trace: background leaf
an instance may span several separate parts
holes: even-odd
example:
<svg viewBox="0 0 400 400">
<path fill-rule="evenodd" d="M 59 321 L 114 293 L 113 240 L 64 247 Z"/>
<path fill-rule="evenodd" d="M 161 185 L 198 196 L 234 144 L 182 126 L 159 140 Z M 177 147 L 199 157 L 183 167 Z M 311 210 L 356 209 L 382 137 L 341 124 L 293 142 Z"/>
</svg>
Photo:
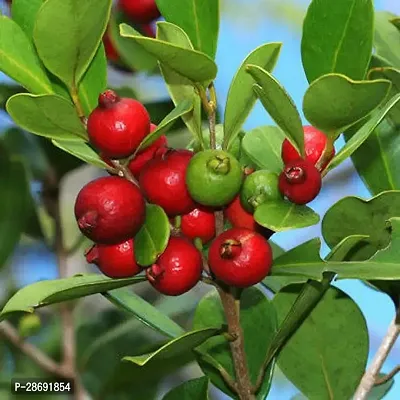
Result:
<svg viewBox="0 0 400 400">
<path fill-rule="evenodd" d="M 74 91 L 95 55 L 107 26 L 110 15 L 112 0 L 88 0 L 76 2 L 75 0 L 47 0 L 42 6 L 37 14 L 34 32 L 34 40 L 38 53 L 46 68 L 66 84 L 70 90 Z"/>
<path fill-rule="evenodd" d="M 345 75 L 354 80 L 360 80 L 364 79 L 372 52 L 374 20 L 374 12 L 372 0 L 354 0 L 350 2 L 346 0 L 338 0 L 334 2 L 327 0 L 313 0 L 309 7 L 304 21 L 301 47 L 302 61 L 307 78 L 310 83 L 323 75 L 330 73 L 339 73 Z"/>
<path fill-rule="evenodd" d="M 234 77 L 231 83 L 228 94 L 225 108 L 224 123 L 224 128 L 225 134 L 224 141 L 224 145 L 227 149 L 240 130 L 246 119 L 254 106 L 256 102 L 257 98 L 253 90 L 253 78 L 248 74 L 246 69 L 248 64 L 257 65 L 269 72 L 272 72 L 279 56 L 282 44 L 280 43 L 267 43 L 257 48 L 248 55 L 239 68 Z"/>
<path fill-rule="evenodd" d="M 387 95 L 390 88 L 390 82 L 385 80 L 367 81 L 353 81 L 343 75 L 333 74 L 329 74 L 321 77 L 312 83 L 306 92 L 303 101 L 303 107 L 304 115 L 311 124 L 334 138 L 343 130 L 365 117 L 381 104 Z"/>
<path fill-rule="evenodd" d="M 121 288 L 103 294 L 107 299 L 117 306 L 127 311 L 135 316 L 139 321 L 163 334 L 172 338 L 183 335 L 186 332 L 180 326 L 167 316 L 142 298 L 129 289 Z"/>
<path fill-rule="evenodd" d="M 176 105 L 188 99 L 193 99 L 193 111 L 187 114 L 182 118 L 189 130 L 198 141 L 199 143 L 203 143 L 202 136 L 201 107 L 200 97 L 195 92 L 194 86 L 188 79 L 177 73 L 172 69 L 160 63 L 160 69 L 170 95 L 176 107 Z M 157 38 L 169 42 L 174 43 L 182 47 L 189 49 L 193 48 L 191 43 L 185 32 L 178 27 L 172 24 L 164 22 L 159 22 L 157 25 Z"/>
<path fill-rule="evenodd" d="M 363 315 L 355 302 L 342 291 L 337 288 L 331 287 L 300 327 L 288 341 L 281 351 L 278 358 L 278 364 L 282 371 L 291 382 L 298 387 L 307 398 L 335 398 L 346 399 L 352 396 L 364 372 L 366 366 L 369 348 L 367 327 Z M 282 321 L 298 295 L 301 286 L 290 286 L 277 294 L 273 299 L 273 303 L 278 313 L 278 320 Z"/>
<path fill-rule="evenodd" d="M 170 232 L 170 224 L 167 216 L 162 208 L 153 204 L 146 204 L 146 219 L 144 224 L 135 237 L 135 255 L 137 263 L 142 266 L 149 266 L 154 263 L 167 246 Z"/>
<path fill-rule="evenodd" d="M 245 134 L 242 141 L 242 148 L 247 157 L 256 165 L 258 169 L 265 169 L 278 174 L 282 172 L 283 168 L 283 163 L 281 153 L 282 144 L 285 138 L 285 135 L 279 127 L 271 126 L 264 126 L 253 129 Z"/>
<path fill-rule="evenodd" d="M 270 302 L 259 289 L 253 287 L 245 290 L 242 294 L 241 300 L 240 319 L 244 334 L 245 348 L 251 381 L 255 382 L 271 341 L 277 328 L 275 312 Z M 203 371 L 217 387 L 234 399 L 238 398 L 226 385 L 216 370 L 203 360 L 201 353 L 204 353 L 213 358 L 216 363 L 221 365 L 234 378 L 234 369 L 229 344 L 222 337 L 210 339 L 199 348 L 200 353 L 197 359 Z M 193 325 L 195 329 L 225 324 L 225 318 L 217 291 L 212 291 L 204 296 L 199 303 L 194 316 Z M 257 393 L 257 399 L 264 399 L 267 395 L 270 388 L 273 370 L 273 365 L 271 365 L 268 370 L 264 381 L 259 393 Z M 257 325 L 257 329 L 253 328 Z"/>
<path fill-rule="evenodd" d="M 301 155 L 304 155 L 304 134 L 301 119 L 294 102 L 285 90 L 273 76 L 258 66 L 248 65 L 247 70 L 258 84 L 254 86 L 254 90 L 264 107 L 273 119 L 285 134 L 288 139 Z"/>
<path fill-rule="evenodd" d="M 10 98 L 7 103 L 7 111 L 13 119 L 19 126 L 28 131 L 44 137 L 65 140 L 79 140 L 86 139 L 87 134 L 82 124 L 72 103 L 56 95 L 43 95 L 19 94 Z"/>
<path fill-rule="evenodd" d="M 156 0 L 158 7 L 162 15 L 167 21 L 176 25 L 183 29 L 187 34 L 195 49 L 204 53 L 214 59 L 216 53 L 219 28 L 219 1 L 211 0 Z"/>
<path fill-rule="evenodd" d="M 270 201 L 262 204 L 255 209 L 254 217 L 257 223 L 276 232 L 280 232 L 288 230 L 301 228 L 311 226 L 317 224 L 319 221 L 319 215 L 315 213 L 312 209 L 304 205 L 297 205 L 286 200 L 281 200 L 279 201 Z"/>
<path fill-rule="evenodd" d="M 208 389 L 209 381 L 207 377 L 202 377 L 190 380 L 181 384 L 170 391 L 163 397 L 163 400 L 208 400 Z"/>
<path fill-rule="evenodd" d="M 146 278 L 143 276 L 121 279 L 110 279 L 98 274 L 89 274 L 54 280 L 43 280 L 24 287 L 14 294 L 8 301 L 0 313 L 0 320 L 9 317 L 13 314 L 22 312 L 31 313 L 37 308 L 94 294 L 106 292 L 115 289 L 144 281 Z"/>
<path fill-rule="evenodd" d="M 4 16 L 0 16 L 0 70 L 19 83 L 28 90 L 35 94 L 44 94 L 53 92 L 50 82 L 43 69 L 32 45 L 22 29 L 12 20 Z"/>
<path fill-rule="evenodd" d="M 177 46 L 177 45 L 163 41 L 142 36 L 133 28 L 126 24 L 120 24 L 120 32 L 121 36 L 129 38 L 142 46 L 147 51 L 154 56 L 163 64 L 167 66 L 177 73 L 185 77 L 194 82 L 208 82 L 214 79 L 217 73 L 217 67 L 213 60 L 204 54 L 197 51 Z"/>
</svg>

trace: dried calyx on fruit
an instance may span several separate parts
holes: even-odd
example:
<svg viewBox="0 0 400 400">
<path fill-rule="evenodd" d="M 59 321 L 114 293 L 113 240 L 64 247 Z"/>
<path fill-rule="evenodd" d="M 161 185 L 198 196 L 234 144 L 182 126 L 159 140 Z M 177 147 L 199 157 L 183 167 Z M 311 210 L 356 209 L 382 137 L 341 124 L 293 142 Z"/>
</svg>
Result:
<svg viewBox="0 0 400 400">
<path fill-rule="evenodd" d="M 113 90 L 106 90 L 99 97 L 98 105 L 89 116 L 87 123 L 87 128 L 90 142 L 106 157 L 115 159 L 127 157 L 135 152 L 142 141 L 150 132 L 150 118 L 146 109 L 139 101 L 129 98 L 120 98 Z"/>
<path fill-rule="evenodd" d="M 322 132 L 312 126 L 304 126 L 304 145 L 306 157 L 304 158 L 309 161 L 321 172 L 325 169 L 328 164 L 335 154 L 335 149 L 331 140 Z M 300 155 L 293 145 L 286 139 L 285 139 L 282 145 L 282 159 L 285 164 L 296 160 L 300 158 Z"/>
<path fill-rule="evenodd" d="M 319 194 L 322 184 L 322 180 L 320 172 L 316 168 L 309 160 L 298 159 L 297 160 L 289 162 L 285 167 L 279 178 L 279 188 L 281 192 L 287 199 L 296 204 L 302 205 L 310 202 Z"/>
</svg>

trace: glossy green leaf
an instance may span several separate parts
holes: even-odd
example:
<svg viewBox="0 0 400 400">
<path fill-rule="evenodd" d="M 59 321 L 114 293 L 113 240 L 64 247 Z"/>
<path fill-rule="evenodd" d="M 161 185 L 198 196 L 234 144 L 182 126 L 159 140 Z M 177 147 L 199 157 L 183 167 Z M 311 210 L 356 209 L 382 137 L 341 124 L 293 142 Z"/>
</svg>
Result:
<svg viewBox="0 0 400 400">
<path fill-rule="evenodd" d="M 359 150 L 352 155 L 352 159 L 357 171 L 364 181 L 372 194 L 378 194 L 384 191 L 400 189 L 400 160 L 398 156 L 398 149 L 400 145 L 400 128 L 392 119 L 386 118 L 380 124 L 359 149 Z M 347 140 L 352 137 L 352 132 L 346 132 L 345 136 Z"/>
<path fill-rule="evenodd" d="M 369 394 L 367 398 L 367 400 L 380 400 L 384 399 L 386 395 L 390 392 L 394 384 L 395 383 L 393 378 L 387 382 L 383 384 L 379 385 L 375 385 Z M 384 374 L 379 374 L 378 377 L 380 378 L 384 376 Z"/>
<path fill-rule="evenodd" d="M 225 108 L 224 123 L 225 134 L 224 145 L 227 149 L 242 127 L 246 119 L 255 105 L 257 98 L 253 90 L 254 79 L 248 74 L 246 69 L 248 64 L 257 65 L 269 72 L 272 72 L 279 56 L 282 44 L 280 43 L 267 43 L 257 48 L 247 56 L 239 68 L 231 83 L 228 94 Z"/>
<path fill-rule="evenodd" d="M 187 381 L 168 392 L 163 398 L 163 400 L 209 400 L 208 393 L 209 379 L 206 377 L 199 377 L 201 378 L 194 379 Z"/>
<path fill-rule="evenodd" d="M 326 257 L 326 261 L 351 261 L 351 259 L 358 246 L 364 244 L 369 237 L 368 235 L 351 235 L 353 236 L 348 236 L 342 239 L 331 251 Z"/>
<path fill-rule="evenodd" d="M 385 248 L 376 252 L 372 257 L 364 261 L 358 261 L 352 254 L 347 257 L 357 261 L 339 262 L 334 260 L 324 261 L 320 258 L 320 240 L 316 238 L 304 243 L 288 252 L 274 261 L 274 265 L 272 269 L 272 275 L 288 276 L 291 275 L 318 280 L 322 280 L 324 275 L 333 273 L 337 275 L 337 279 L 353 279 L 383 281 L 395 281 L 400 279 L 400 271 L 398 265 L 400 237 L 400 218 L 391 218 L 388 222 L 388 230 L 391 231 L 391 243 Z M 364 242 L 360 234 L 360 245 Z M 354 249 L 358 249 L 356 245 Z"/>
<path fill-rule="evenodd" d="M 24 31 L 29 38 L 32 38 L 35 22 L 36 16 L 40 8 L 45 0 L 13 0 L 11 4 L 11 12 L 12 18 Z"/>
<path fill-rule="evenodd" d="M 303 228 L 317 224 L 320 220 L 319 215 L 307 206 L 294 204 L 286 200 L 280 200 L 278 201 L 271 201 L 264 203 L 257 208 L 254 214 L 255 221 L 263 226 L 276 232 L 280 232 L 295 229 Z"/>
<path fill-rule="evenodd" d="M 141 322 L 155 330 L 163 334 L 172 338 L 183 335 L 185 332 L 182 328 L 165 314 L 136 294 L 132 291 L 126 288 L 121 288 L 103 294 L 107 299 L 120 308 L 127 311 L 135 316 Z"/>
<path fill-rule="evenodd" d="M 219 29 L 219 1 L 211 0 L 157 0 L 157 4 L 162 15 L 167 21 L 176 25 L 183 29 L 187 34 L 191 41 L 195 49 L 204 53 L 214 59 L 216 54 Z"/>
<path fill-rule="evenodd" d="M 142 149 L 147 147 L 172 128 L 172 127 L 178 119 L 184 116 L 193 110 L 193 102 L 189 99 L 185 99 L 180 103 L 158 124 L 157 129 L 145 138 L 141 144 L 138 149 Z"/>
<path fill-rule="evenodd" d="M 375 129 L 383 120 L 386 116 L 394 107 L 398 105 L 400 98 L 400 93 L 392 98 L 385 106 L 375 112 L 367 122 L 347 141 L 345 145 L 330 162 L 327 167 L 328 171 L 336 167 L 353 154 L 368 138 L 372 134 Z"/>
<path fill-rule="evenodd" d="M 280 353 L 278 359 L 278 365 L 287 378 L 308 398 L 347 399 L 353 395 L 365 370 L 369 348 L 369 342 L 366 322 L 361 311 L 353 300 L 345 293 L 338 288 L 330 287 L 308 317 L 286 343 Z M 273 303 L 278 313 L 278 321 L 283 321 L 292 305 L 296 300 L 301 286 L 291 286 L 277 294 L 274 298 Z"/>
<path fill-rule="evenodd" d="M 374 68 L 369 71 L 368 76 L 371 79 L 385 79 L 391 81 L 394 88 L 398 92 L 400 89 L 400 70 L 395 68 L 389 67 L 377 67 L 379 68 Z"/>
<path fill-rule="evenodd" d="M 31 92 L 37 94 L 44 94 L 53 92 L 50 82 L 44 70 L 41 65 L 39 60 L 31 43 L 22 29 L 18 26 L 16 22 L 5 16 L 0 16 L 0 70 L 19 83 L 25 88 Z"/>
<path fill-rule="evenodd" d="M 152 71 L 156 69 L 157 65 L 157 59 L 149 53 L 139 44 L 134 41 L 120 35 L 119 26 L 122 23 L 131 23 L 124 12 L 120 10 L 114 10 L 109 21 L 109 32 L 111 40 L 124 64 L 133 70 L 142 71 Z"/>
<path fill-rule="evenodd" d="M 386 248 L 390 244 L 391 236 L 386 221 L 393 217 L 400 217 L 400 191 L 389 191 L 367 200 L 362 199 L 358 197 L 347 197 L 342 199 L 333 205 L 326 213 L 322 222 L 322 230 L 323 236 L 327 244 L 332 248 L 345 238 L 352 235 L 367 235 L 368 237 L 363 246 L 353 253 L 353 258 L 357 260 L 370 258 L 378 250 Z M 336 221 L 341 221 L 340 225 Z"/>
<path fill-rule="evenodd" d="M 202 137 L 201 106 L 201 101 L 192 84 L 189 80 L 165 65 L 160 64 L 160 69 L 170 95 L 175 105 L 176 105 L 187 99 L 193 99 L 193 111 L 187 114 L 182 118 L 188 128 L 195 138 L 201 143 L 203 142 Z M 176 26 L 165 22 L 159 22 L 157 25 L 157 38 L 161 40 L 176 44 L 187 49 L 193 49 L 192 45 L 186 33 Z"/>
<path fill-rule="evenodd" d="M 206 55 L 198 51 L 189 49 L 161 40 L 142 36 L 133 28 L 126 24 L 120 24 L 120 33 L 122 37 L 127 37 L 139 44 L 147 51 L 154 56 L 163 64 L 170 68 L 175 72 L 185 77 L 194 82 L 209 82 L 215 78 L 217 73 L 217 67 L 213 60 Z"/>
<path fill-rule="evenodd" d="M 279 174 L 283 169 L 283 163 L 281 155 L 281 150 L 282 144 L 285 138 L 285 135 L 280 128 L 273 126 L 262 126 L 264 127 L 259 127 L 247 132 L 244 136 L 242 142 L 242 149 L 249 159 L 260 169 L 266 169 Z"/>
<path fill-rule="evenodd" d="M 28 131 L 44 137 L 63 140 L 79 140 L 86 139 L 87 134 L 82 124 L 72 103 L 65 99 L 56 95 L 43 95 L 17 94 L 9 99 L 6 106 L 8 112 L 18 126 Z"/>
<path fill-rule="evenodd" d="M 107 169 L 109 167 L 91 147 L 83 140 L 79 141 L 75 140 L 74 141 L 62 140 L 52 140 L 52 143 L 57 147 L 87 163 L 103 169 Z"/>
<path fill-rule="evenodd" d="M 162 208 L 156 205 L 150 204 L 146 204 L 146 218 L 145 222 L 135 237 L 135 255 L 137 263 L 142 266 L 149 266 L 153 264 L 165 249 L 168 243 L 170 231 L 170 226 L 168 217 Z"/>
<path fill-rule="evenodd" d="M 24 287 L 14 294 L 8 301 L 0 313 L 0 321 L 20 312 L 31 313 L 37 308 L 56 303 L 67 301 L 78 298 L 108 291 L 144 281 L 146 278 L 143 276 L 121 279 L 110 279 L 98 274 L 90 274 L 86 275 L 81 275 L 55 280 L 43 280 Z"/>
<path fill-rule="evenodd" d="M 85 116 L 89 116 L 89 115 L 97 105 L 99 94 L 103 92 L 107 87 L 107 62 L 103 44 L 101 44 L 96 53 L 88 68 L 83 76 L 78 89 L 79 99 L 82 105 Z"/>
<path fill-rule="evenodd" d="M 248 65 L 246 69 L 252 76 L 258 85 L 254 85 L 253 89 L 263 105 L 272 118 L 282 130 L 288 139 L 299 152 L 300 154 L 304 155 L 304 134 L 301 119 L 297 109 L 292 99 L 276 79 L 267 71 L 255 65 Z"/>
<path fill-rule="evenodd" d="M 400 68 L 400 31 L 389 21 L 395 17 L 395 15 L 389 12 L 383 11 L 375 12 L 375 27 L 374 46 L 378 55 L 386 59 L 394 68 Z"/>
<path fill-rule="evenodd" d="M 222 332 L 221 328 L 208 327 L 203 329 L 197 329 L 184 334 L 170 341 L 154 352 L 138 356 L 127 356 L 123 358 L 123 361 L 131 362 L 140 366 L 144 366 L 151 362 L 155 363 L 166 362 L 171 358 L 179 354 L 189 352 L 202 344 L 208 339 L 214 336 L 220 335 Z"/>
<path fill-rule="evenodd" d="M 0 269 L 4 266 L 6 262 L 12 254 L 19 241 L 22 232 L 27 222 L 28 212 L 27 212 L 30 193 L 28 183 L 25 167 L 21 161 L 17 159 L 8 159 L 7 155 L 1 153 L 0 162 L 0 184 L 2 196 L 2 205 L 0 209 Z"/>
<path fill-rule="evenodd" d="M 112 0 L 87 0 L 83 1 L 67 0 L 47 0 L 42 6 L 37 14 L 34 32 L 34 40 L 38 53 L 46 68 L 66 84 L 71 91 L 75 90 L 94 57 L 104 34 L 110 16 Z"/>
<path fill-rule="evenodd" d="M 384 80 L 366 81 L 354 81 L 343 75 L 335 74 L 328 74 L 319 78 L 310 85 L 305 94 L 303 101 L 303 107 L 304 115 L 311 124 L 335 138 L 345 129 L 354 124 L 369 114 L 380 105 L 387 95 L 391 85 L 389 81 Z"/>
<path fill-rule="evenodd" d="M 354 0 L 350 2 L 346 0 L 337 0 L 333 2 L 329 0 L 313 0 L 309 7 L 304 21 L 301 47 L 302 61 L 307 78 L 310 83 L 323 75 L 330 73 L 337 73 L 345 75 L 355 80 L 361 80 L 365 77 L 372 51 L 374 18 L 373 0 Z"/>
<path fill-rule="evenodd" d="M 259 289 L 254 287 L 246 289 L 242 294 L 241 301 L 240 319 L 244 334 L 244 343 L 251 381 L 255 383 L 272 339 L 277 328 L 277 323 L 274 309 L 271 303 Z M 214 363 L 223 367 L 234 378 L 234 368 L 229 344 L 223 337 L 211 339 L 198 348 L 201 353 L 197 358 L 202 369 L 214 385 L 233 398 L 238 398 L 226 385 L 215 368 L 209 364 L 202 354 L 205 354 L 212 359 Z M 217 326 L 225 323 L 225 318 L 217 291 L 212 291 L 202 298 L 196 310 L 193 323 L 195 329 L 203 328 L 209 326 Z M 269 392 L 273 371 L 273 364 L 268 370 L 259 393 L 257 393 L 257 399 L 264 399 Z"/>
</svg>

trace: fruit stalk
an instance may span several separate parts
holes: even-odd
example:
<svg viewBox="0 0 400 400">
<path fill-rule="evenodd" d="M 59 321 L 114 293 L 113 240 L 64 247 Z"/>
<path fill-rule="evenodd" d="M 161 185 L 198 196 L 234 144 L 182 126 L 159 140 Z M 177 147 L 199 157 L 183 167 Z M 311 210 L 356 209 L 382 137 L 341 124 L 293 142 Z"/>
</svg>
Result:
<svg viewBox="0 0 400 400">
<path fill-rule="evenodd" d="M 400 310 L 399 308 L 395 317 L 391 323 L 388 329 L 387 333 L 380 346 L 369 368 L 365 372 L 354 396 L 354 400 L 364 400 L 368 398 L 370 393 L 374 386 L 378 375 L 384 363 L 395 343 L 397 339 L 400 335 Z"/>
</svg>

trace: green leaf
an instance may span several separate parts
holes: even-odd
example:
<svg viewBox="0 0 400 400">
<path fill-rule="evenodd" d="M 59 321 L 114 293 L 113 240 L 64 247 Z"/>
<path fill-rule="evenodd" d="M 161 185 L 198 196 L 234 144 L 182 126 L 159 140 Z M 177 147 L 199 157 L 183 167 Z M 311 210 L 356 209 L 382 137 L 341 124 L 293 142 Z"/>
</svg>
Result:
<svg viewBox="0 0 400 400">
<path fill-rule="evenodd" d="M 323 75 L 330 73 L 337 73 L 345 75 L 354 80 L 360 80 L 364 79 L 372 52 L 374 20 L 374 12 L 372 0 L 353 0 L 350 4 L 349 0 L 338 0 L 333 3 L 329 0 L 313 0 L 308 9 L 303 25 L 303 32 L 301 46 L 302 61 L 307 78 L 310 83 Z"/>
<path fill-rule="evenodd" d="M 86 275 L 82 275 L 56 280 L 45 280 L 34 283 L 21 289 L 10 298 L 0 313 L 0 321 L 20 312 L 30 313 L 34 312 L 34 309 L 52 304 L 71 300 L 86 296 L 105 292 L 144 281 L 147 279 L 143 276 L 121 279 L 110 279 L 98 274 L 90 274 Z"/>
<path fill-rule="evenodd" d="M 375 385 L 369 394 L 367 398 L 369 400 L 380 400 L 385 398 L 385 397 L 390 391 L 395 383 L 393 378 L 387 382 L 383 384 L 379 385 Z M 380 374 L 379 373 L 378 378 L 382 378 L 386 374 Z"/>
<path fill-rule="evenodd" d="M 153 204 L 146 204 L 146 219 L 144 224 L 135 237 L 135 255 L 137 263 L 142 266 L 149 266 L 153 264 L 165 249 L 168 243 L 170 231 L 170 226 L 168 217 L 162 208 Z"/>
<path fill-rule="evenodd" d="M 83 1 L 69 0 L 47 0 L 42 6 L 37 14 L 34 32 L 34 40 L 38 53 L 46 68 L 66 84 L 72 92 L 78 85 L 94 57 L 104 34 L 110 15 L 112 0 L 87 0 Z"/>
<path fill-rule="evenodd" d="M 170 130 L 177 120 L 187 114 L 193 110 L 193 102 L 189 99 L 185 99 L 174 108 L 158 125 L 156 130 L 154 131 L 143 140 L 138 149 L 142 149 L 150 145 L 169 130 Z"/>
<path fill-rule="evenodd" d="M 273 126 L 264 126 L 253 129 L 245 134 L 242 141 L 242 149 L 252 162 L 260 169 L 265 169 L 279 174 L 283 169 L 283 163 L 281 155 L 281 150 L 282 144 L 285 138 L 285 135 L 280 128 Z"/>
<path fill-rule="evenodd" d="M 339 165 L 345 160 L 353 154 L 368 138 L 373 132 L 378 125 L 382 122 L 385 117 L 398 103 L 400 99 L 400 93 L 392 98 L 385 106 L 375 111 L 369 120 L 347 141 L 345 145 L 330 162 L 327 167 L 328 171 L 333 169 Z"/>
<path fill-rule="evenodd" d="M 19 241 L 22 232 L 26 224 L 27 213 L 29 197 L 30 195 L 25 167 L 22 162 L 17 159 L 9 159 L 2 154 L 0 161 L 0 185 L 2 194 L 2 198 L 0 210 L 0 269 L 3 267 L 13 252 Z"/>
<path fill-rule="evenodd" d="M 273 337 L 277 328 L 275 311 L 267 297 L 258 288 L 252 287 L 245 290 L 242 294 L 240 305 L 240 319 L 244 334 L 244 344 L 249 370 L 250 377 L 253 384 L 255 383 Z M 230 375 L 234 377 L 234 368 L 229 344 L 223 337 L 210 339 L 200 347 L 197 359 L 203 371 L 217 387 L 234 399 L 239 399 L 226 385 L 215 368 L 215 366 L 210 365 L 208 359 L 212 358 L 214 365 L 221 365 Z M 225 323 L 225 317 L 217 291 L 212 291 L 203 297 L 199 303 L 194 316 L 193 327 L 197 329 L 212 326 L 217 326 Z M 261 388 L 257 395 L 257 399 L 264 399 L 268 394 L 272 380 L 273 368 L 273 363 L 268 369 Z M 205 353 L 208 357 L 204 358 Z"/>
<path fill-rule="evenodd" d="M 26 89 L 35 94 L 44 94 L 53 92 L 50 82 L 45 72 L 42 67 L 33 47 L 23 30 L 12 20 L 5 16 L 0 16 L 0 70 L 19 83 Z"/>
<path fill-rule="evenodd" d="M 156 69 L 157 65 L 157 59 L 149 53 L 139 44 L 131 40 L 120 35 L 119 26 L 122 23 L 131 23 L 124 12 L 120 10 L 114 10 L 109 21 L 109 32 L 111 40 L 124 64 L 134 70 L 141 71 L 152 71 Z"/>
<path fill-rule="evenodd" d="M 76 140 L 80 141 L 87 138 L 87 134 L 82 124 L 72 103 L 65 99 L 56 95 L 43 95 L 17 94 L 9 99 L 6 106 L 8 112 L 16 124 L 22 128 L 37 135 L 55 139 L 66 140 Z"/>
<path fill-rule="evenodd" d="M 240 130 L 255 104 L 257 99 L 253 89 L 254 82 L 252 77 L 248 74 L 246 69 L 248 64 L 257 65 L 263 68 L 268 72 L 272 72 L 279 56 L 282 44 L 280 43 L 267 43 L 257 48 L 247 56 L 239 68 L 231 83 L 228 94 L 225 108 L 224 123 L 225 136 L 224 141 L 224 147 L 228 148 Z"/>
<path fill-rule="evenodd" d="M 297 109 L 292 99 L 276 79 L 267 71 L 255 65 L 248 65 L 247 70 L 252 76 L 258 85 L 254 85 L 253 89 L 263 105 L 272 118 L 282 130 L 294 147 L 298 150 L 301 155 L 304 155 L 304 134 L 301 119 Z"/>
<path fill-rule="evenodd" d="M 390 82 L 385 80 L 365 81 L 354 81 L 343 75 L 335 74 L 329 74 L 321 77 L 312 83 L 306 92 L 303 101 L 303 108 L 304 114 L 308 121 L 314 126 L 323 131 L 333 138 L 337 137 L 339 133 L 363 118 L 369 114 L 380 105 L 387 95 L 391 86 Z"/>
<path fill-rule="evenodd" d="M 344 198 L 333 205 L 326 213 L 322 222 L 322 231 L 324 239 L 328 245 L 332 248 L 348 236 L 357 235 L 365 235 L 369 237 L 352 255 L 354 260 L 365 260 L 369 258 L 379 250 L 386 248 L 390 244 L 391 236 L 386 223 L 391 218 L 396 217 L 400 217 L 400 191 L 388 191 L 380 194 L 368 200 L 353 196 Z M 336 221 L 341 221 L 340 225 Z"/>
<path fill-rule="evenodd" d="M 100 168 L 105 169 L 109 167 L 91 147 L 83 140 L 79 141 L 59 140 L 52 140 L 52 142 L 55 146 L 68 153 L 87 163 Z"/>
<path fill-rule="evenodd" d="M 388 230 L 392 232 L 391 242 L 387 247 L 377 252 L 370 258 L 364 261 L 360 261 L 338 262 L 334 260 L 323 261 L 319 255 L 321 241 L 317 238 L 311 240 L 289 251 L 274 261 L 274 265 L 272 269 L 272 275 L 288 276 L 290 275 L 313 279 L 321 281 L 326 273 L 332 273 L 337 274 L 337 279 L 353 279 L 383 281 L 395 281 L 400 279 L 400 271 L 398 261 L 399 256 L 400 234 L 400 218 L 391 218 L 388 223 Z M 360 244 L 363 244 L 362 234 L 360 237 Z M 357 259 L 351 255 L 347 258 Z"/>
<path fill-rule="evenodd" d="M 276 232 L 280 232 L 295 229 L 303 228 L 317 224 L 320 220 L 319 215 L 307 206 L 295 204 L 285 200 L 280 200 L 278 201 L 270 201 L 263 204 L 256 208 L 254 215 L 256 222 L 263 226 Z"/>
<path fill-rule="evenodd" d="M 375 29 L 374 46 L 378 55 L 384 58 L 395 68 L 400 68 L 400 34 L 398 29 L 389 21 L 396 16 L 391 13 L 383 11 L 375 12 Z"/>
<path fill-rule="evenodd" d="M 184 48 L 168 42 L 143 36 L 127 24 L 120 24 L 120 33 L 122 37 L 127 37 L 144 47 L 146 51 L 153 55 L 163 64 L 170 68 L 175 72 L 185 77 L 194 82 L 210 82 L 217 76 L 217 67 L 213 60 L 206 55 L 195 50 Z"/>
<path fill-rule="evenodd" d="M 163 400 L 209 400 L 208 391 L 209 379 L 206 377 L 199 378 L 187 381 L 168 392 L 163 398 Z"/>
<path fill-rule="evenodd" d="M 176 107 L 176 105 L 187 99 L 193 99 L 193 111 L 187 114 L 182 118 L 189 130 L 200 143 L 203 143 L 202 136 L 201 107 L 201 99 L 195 91 L 193 84 L 189 80 L 165 65 L 160 64 L 160 69 L 170 95 Z M 191 43 L 185 32 L 175 25 L 164 22 L 159 22 L 157 25 L 157 38 L 161 40 L 173 43 L 185 48 L 189 49 L 193 48 Z"/>
<path fill-rule="evenodd" d="M 144 366 L 151 362 L 156 364 L 161 362 L 165 362 L 179 354 L 188 352 L 199 346 L 211 337 L 219 335 L 222 333 L 221 328 L 212 328 L 208 327 L 203 329 L 197 329 L 180 336 L 170 341 L 154 352 L 138 356 L 127 356 L 123 358 L 123 361 L 131 362 L 140 366 Z"/>
<path fill-rule="evenodd" d="M 353 236 L 348 236 L 342 239 L 331 251 L 326 257 L 326 261 L 351 261 L 352 255 L 353 257 L 354 252 L 359 245 L 364 243 L 370 237 L 367 235 L 351 235 Z"/>
<path fill-rule="evenodd" d="M 0 107 L 1 109 L 5 109 L 6 103 L 10 97 L 14 96 L 13 95 L 26 92 L 26 90 L 20 86 L 15 84 L 14 84 L 2 83 L 4 84 L 0 84 Z"/>
<path fill-rule="evenodd" d="M 23 30 L 29 38 L 32 38 L 37 13 L 41 7 L 45 0 L 13 0 L 11 4 L 11 12 L 12 18 Z"/>
<path fill-rule="evenodd" d="M 85 116 L 88 116 L 94 109 L 97 106 L 99 94 L 103 92 L 107 87 L 107 62 L 103 44 L 101 44 L 98 49 L 86 72 L 85 72 L 79 85 L 78 91 L 79 99 L 82 105 Z"/>
<path fill-rule="evenodd" d="M 204 53 L 214 59 L 216 52 L 218 39 L 219 25 L 219 1 L 211 0 L 156 0 L 158 7 L 162 15 L 167 21 L 176 25 L 183 29 L 187 34 L 191 41 L 195 49 Z"/>
<path fill-rule="evenodd" d="M 364 372 L 366 366 L 369 348 L 367 325 L 362 313 L 355 302 L 345 293 L 337 288 L 331 287 L 324 295 L 314 309 L 284 346 L 278 357 L 278 365 L 287 378 L 309 398 L 347 399 L 353 395 Z M 298 296 L 300 286 L 291 286 L 278 293 L 274 298 L 273 303 L 278 313 L 278 320 L 282 322 Z"/>
<path fill-rule="evenodd" d="M 109 301 L 132 314 L 141 322 L 155 330 L 169 337 L 174 338 L 182 335 L 186 332 L 181 327 L 166 315 L 163 313 L 129 289 L 121 288 L 103 294 Z"/>
</svg>

